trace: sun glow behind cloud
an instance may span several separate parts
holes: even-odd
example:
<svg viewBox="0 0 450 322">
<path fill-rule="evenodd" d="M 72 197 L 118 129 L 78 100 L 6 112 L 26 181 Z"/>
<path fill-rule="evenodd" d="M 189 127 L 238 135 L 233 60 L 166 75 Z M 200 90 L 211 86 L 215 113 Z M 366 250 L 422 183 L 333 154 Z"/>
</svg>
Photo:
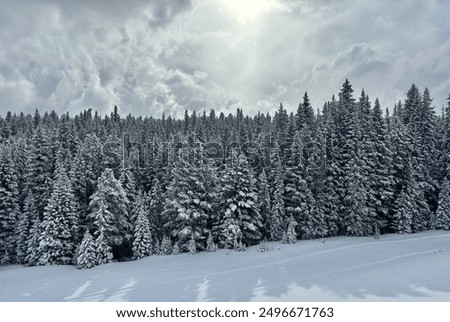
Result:
<svg viewBox="0 0 450 322">
<path fill-rule="evenodd" d="M 277 0 L 221 0 L 222 5 L 224 6 L 229 13 L 231 15 L 237 19 L 237 21 L 243 25 L 252 24 L 256 22 L 265 15 L 270 13 L 287 11 L 288 9 L 284 4 Z"/>
</svg>

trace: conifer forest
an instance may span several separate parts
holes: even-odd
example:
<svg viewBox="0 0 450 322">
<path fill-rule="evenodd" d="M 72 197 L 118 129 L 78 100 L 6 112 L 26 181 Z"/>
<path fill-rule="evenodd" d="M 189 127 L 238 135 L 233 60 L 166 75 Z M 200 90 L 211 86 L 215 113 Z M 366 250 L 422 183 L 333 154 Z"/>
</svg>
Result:
<svg viewBox="0 0 450 322">
<path fill-rule="evenodd" d="M 388 108 L 382 107 L 378 99 L 372 100 L 366 92 L 354 93 L 351 82 L 345 80 L 340 91 L 322 106 L 312 106 L 306 91 L 296 111 L 287 111 L 281 103 L 274 114 L 246 115 L 242 108 L 229 115 L 213 111 L 187 111 L 181 120 L 165 114 L 158 118 L 122 114 L 116 106 L 109 115 L 101 115 L 89 108 L 77 115 L 35 111 L 31 114 L 9 112 L 0 116 L 0 260 L 2 265 L 17 264 L 30 266 L 47 265 L 74 265 L 82 270 L 113 261 L 126 261 L 151 256 L 175 255 L 183 253 L 213 252 L 221 248 L 244 252 L 247 246 L 260 245 L 263 250 L 269 240 L 288 244 L 333 236 L 371 236 L 377 238 L 386 233 L 409 234 L 427 230 L 450 230 L 450 95 L 445 107 L 435 107 L 428 89 L 410 85 L 403 100 Z"/>
</svg>

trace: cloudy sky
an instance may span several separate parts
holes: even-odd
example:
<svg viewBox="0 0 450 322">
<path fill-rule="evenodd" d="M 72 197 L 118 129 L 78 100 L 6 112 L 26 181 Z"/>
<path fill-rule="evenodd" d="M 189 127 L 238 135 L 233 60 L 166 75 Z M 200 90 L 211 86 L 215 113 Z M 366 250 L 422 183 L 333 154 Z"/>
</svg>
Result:
<svg viewBox="0 0 450 322">
<path fill-rule="evenodd" d="M 30 112 L 36 109 L 75 113 L 89 107 L 97 109 L 102 113 L 109 112 L 116 103 L 122 113 L 161 116 L 162 112 L 178 116 L 186 109 L 199 111 L 213 109 L 229 112 L 241 106 L 246 113 L 272 112 L 281 101 L 290 110 L 296 109 L 304 91 L 308 91 L 315 108 L 320 108 L 333 94 L 338 92 L 345 78 L 349 78 L 357 94 L 363 87 L 371 98 L 379 97 L 385 107 L 402 98 L 413 81 L 422 89 L 428 86 L 439 110 L 450 92 L 450 0 L 432 0 L 393 1 L 389 0 L 341 0 L 170 0 L 165 1 L 81 0 L 0 0 L 0 116 L 9 110 Z"/>
</svg>

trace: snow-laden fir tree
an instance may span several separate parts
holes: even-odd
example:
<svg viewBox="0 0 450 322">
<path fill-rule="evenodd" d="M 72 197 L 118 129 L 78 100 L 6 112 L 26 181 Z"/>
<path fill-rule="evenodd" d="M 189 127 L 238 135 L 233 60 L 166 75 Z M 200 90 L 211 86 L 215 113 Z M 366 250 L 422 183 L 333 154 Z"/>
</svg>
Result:
<svg viewBox="0 0 450 322">
<path fill-rule="evenodd" d="M 269 217 L 270 239 L 274 241 L 278 241 L 282 239 L 284 230 L 285 218 L 285 212 L 284 197 L 283 199 L 285 189 L 283 180 L 284 176 L 283 172 L 279 158 L 277 158 L 274 181 L 274 186 L 275 188 L 272 199 L 271 212 L 271 216 Z"/>
<path fill-rule="evenodd" d="M 16 238 L 15 233 L 19 212 L 19 192 L 17 182 L 17 177 L 12 164 L 12 156 L 9 148 L 0 146 L 0 261 L 5 264 L 10 262 L 15 259 L 15 244 Z M 7 255 L 8 258 L 3 257 Z"/>
<path fill-rule="evenodd" d="M 408 233 L 412 233 L 412 224 L 413 218 L 415 211 L 414 206 L 414 202 L 411 198 L 411 195 L 406 188 L 400 192 L 400 194 L 396 200 L 394 206 L 394 213 L 391 228 L 397 233 L 403 234 Z"/>
<path fill-rule="evenodd" d="M 41 234 L 41 222 L 37 216 L 31 224 L 30 233 L 27 242 L 26 246 L 27 246 L 25 259 L 25 263 L 30 266 L 38 265 L 40 259 L 40 255 L 39 248 L 40 243 L 39 242 Z"/>
<path fill-rule="evenodd" d="M 164 205 L 165 201 L 163 193 L 160 182 L 156 177 L 152 182 L 152 186 L 151 190 L 148 195 L 147 201 L 148 207 L 148 216 L 151 230 L 154 237 L 159 238 L 163 238 L 163 220 L 162 215 L 164 211 Z"/>
<path fill-rule="evenodd" d="M 161 244 L 159 240 L 157 238 L 154 243 L 154 247 L 153 254 L 156 255 L 161 255 Z"/>
<path fill-rule="evenodd" d="M 215 252 L 217 249 L 217 247 L 215 243 L 214 242 L 211 232 L 210 231 L 208 235 L 207 242 L 206 251 L 209 252 Z"/>
<path fill-rule="evenodd" d="M 289 219 L 287 229 L 283 237 L 282 242 L 287 244 L 291 244 L 296 243 L 297 239 L 297 235 L 296 230 L 297 223 L 293 217 L 292 214 Z"/>
<path fill-rule="evenodd" d="M 95 239 L 95 247 L 97 251 L 97 263 L 100 265 L 105 264 L 111 262 L 113 258 L 113 254 L 111 246 L 109 245 L 105 236 L 104 231 L 101 227 L 100 230 L 96 233 L 98 233 L 97 237 Z"/>
<path fill-rule="evenodd" d="M 107 168 L 98 180 L 97 189 L 94 194 L 90 197 L 89 212 L 88 217 L 92 225 L 94 236 L 98 236 L 101 227 L 107 244 L 113 248 L 115 253 L 118 258 L 127 257 L 131 257 L 132 250 L 131 248 L 132 226 L 127 208 L 128 201 L 124 190 L 117 179 L 115 179 L 112 169 Z"/>
<path fill-rule="evenodd" d="M 442 188 L 439 197 L 438 205 L 435 217 L 435 220 L 433 224 L 433 228 L 436 229 L 450 230 L 450 184 L 448 178 L 444 179 Z"/>
<path fill-rule="evenodd" d="M 134 259 L 139 259 L 148 256 L 152 254 L 152 238 L 148 219 L 142 198 L 138 198 L 135 204 L 135 207 L 132 212 L 132 216 L 135 218 L 134 231 L 134 237 L 132 246 L 133 256 Z"/>
<path fill-rule="evenodd" d="M 34 204 L 34 196 L 30 190 L 25 198 L 23 211 L 20 213 L 16 232 L 17 240 L 16 252 L 17 260 L 18 264 L 24 264 L 27 253 L 28 241 L 30 237 L 32 223 L 38 219 Z"/>
<path fill-rule="evenodd" d="M 173 250 L 173 248 L 171 240 L 166 236 L 164 236 L 162 241 L 161 244 L 161 248 L 160 255 L 171 255 Z"/>
<path fill-rule="evenodd" d="M 194 234 L 191 234 L 191 238 L 190 238 L 188 247 L 188 251 L 190 255 L 194 255 L 197 254 L 197 242 L 196 242 Z"/>
<path fill-rule="evenodd" d="M 255 180 L 253 172 L 248 163 L 246 157 L 242 154 L 238 156 L 233 150 L 231 157 L 224 170 L 221 176 L 220 181 L 219 205 L 220 213 L 216 222 L 216 229 L 218 230 L 219 238 L 223 246 L 232 246 L 236 234 L 242 234 L 242 243 L 245 245 L 252 245 L 258 242 L 262 238 L 261 230 L 263 225 L 259 207 L 257 189 L 255 185 Z"/>
<path fill-rule="evenodd" d="M 79 248 L 76 260 L 76 265 L 78 269 L 88 269 L 92 268 L 96 266 L 98 262 L 98 253 L 95 242 L 88 230 L 87 230 L 84 235 L 83 239 Z"/>
<path fill-rule="evenodd" d="M 202 161 L 201 150 L 194 157 L 201 159 L 190 160 L 191 156 L 187 153 L 181 155 L 179 160 L 172 169 L 172 180 L 167 188 L 166 197 L 166 201 L 163 214 L 166 219 L 165 228 L 170 234 L 170 236 L 177 240 L 181 248 L 187 250 L 189 246 L 191 235 L 194 235 L 199 250 L 205 249 L 206 244 L 207 222 L 209 219 L 212 207 L 211 202 L 211 192 L 208 188 L 207 183 L 207 171 L 206 166 Z"/>
<path fill-rule="evenodd" d="M 71 184 L 64 163 L 63 152 L 60 148 L 58 152 L 54 177 L 54 185 L 47 205 L 45 209 L 41 226 L 41 234 L 39 238 L 39 265 L 66 264 L 72 263 L 78 241 L 78 217 L 77 210 Z"/>
<path fill-rule="evenodd" d="M 263 169 L 258 179 L 258 185 L 260 205 L 260 210 L 262 219 L 264 226 L 262 230 L 263 236 L 269 237 L 270 233 L 270 228 L 271 206 L 270 187 L 267 178 L 266 171 Z"/>
<path fill-rule="evenodd" d="M 242 238 L 238 235 L 234 235 L 233 247 L 233 251 L 239 252 L 246 251 L 246 247 L 245 246 L 242 242 Z"/>
<path fill-rule="evenodd" d="M 135 179 L 133 174 L 129 168 L 123 167 L 122 166 L 120 173 L 119 181 L 126 194 L 127 199 L 128 201 L 127 206 L 127 210 L 131 215 L 135 205 L 137 195 L 138 196 Z M 131 219 L 131 222 L 134 222 L 135 219 L 132 214 Z"/>
<path fill-rule="evenodd" d="M 172 254 L 170 255 L 179 255 L 181 251 L 180 250 L 178 243 L 179 242 L 175 242 L 175 243 L 172 249 Z"/>
<path fill-rule="evenodd" d="M 27 186 L 31 191 L 35 198 L 35 209 L 41 221 L 52 189 L 52 183 L 50 179 L 52 175 L 52 162 L 53 154 L 50 145 L 47 132 L 44 127 L 39 125 L 33 135 L 31 142 L 29 155 L 27 179 Z"/>
</svg>

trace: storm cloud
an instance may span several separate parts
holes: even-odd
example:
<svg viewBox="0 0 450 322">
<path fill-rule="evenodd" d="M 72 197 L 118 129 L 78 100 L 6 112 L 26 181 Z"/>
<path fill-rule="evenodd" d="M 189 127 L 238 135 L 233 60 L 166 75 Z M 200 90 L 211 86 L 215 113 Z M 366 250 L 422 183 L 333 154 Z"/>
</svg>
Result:
<svg viewBox="0 0 450 322">
<path fill-rule="evenodd" d="M 444 103 L 450 90 L 450 2 L 443 0 L 420 0 L 404 2 L 380 1 L 247 0 L 95 1 L 70 0 L 18 1 L 0 0 L 0 115 L 9 110 L 30 112 L 35 109 L 77 112 L 91 106 L 104 114 L 117 105 L 122 113 L 158 116 L 162 114 L 180 116 L 186 109 L 199 111 L 212 109 L 230 112 L 241 106 L 247 113 L 272 112 L 281 101 L 290 110 L 294 110 L 306 90 L 310 94 L 314 107 L 318 108 L 338 90 L 345 78 L 349 78 L 358 93 L 363 87 L 371 98 L 379 97 L 382 104 L 387 107 L 402 98 L 412 82 L 422 88 L 428 86 L 438 108 Z"/>
</svg>

